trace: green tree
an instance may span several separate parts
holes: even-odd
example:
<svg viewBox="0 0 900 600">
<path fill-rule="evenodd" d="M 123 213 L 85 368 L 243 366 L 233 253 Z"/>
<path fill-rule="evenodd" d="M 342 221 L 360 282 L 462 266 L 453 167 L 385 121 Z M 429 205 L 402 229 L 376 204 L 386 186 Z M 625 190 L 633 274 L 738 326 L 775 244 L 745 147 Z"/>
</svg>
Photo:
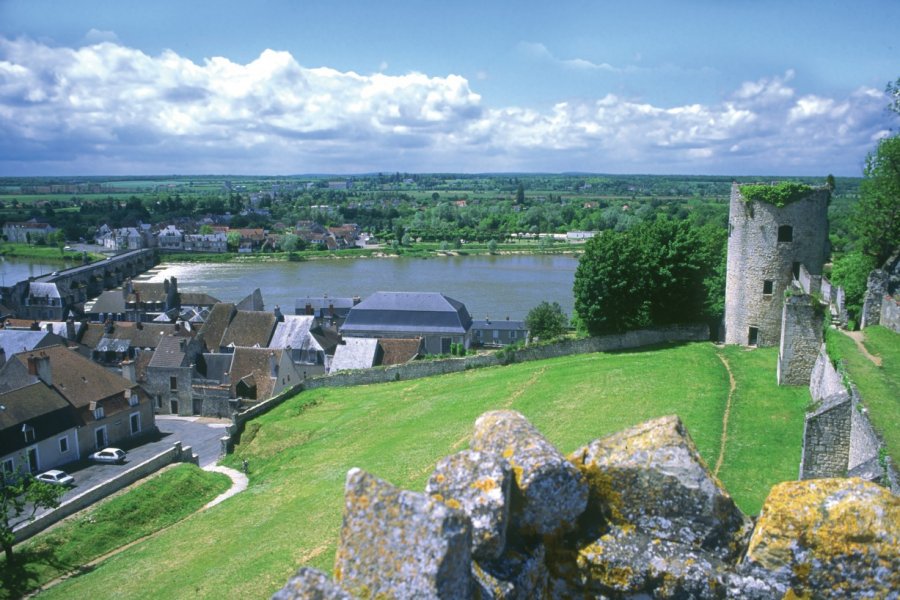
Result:
<svg viewBox="0 0 900 600">
<path fill-rule="evenodd" d="M 198 233 L 202 235 L 209 235 L 214 233 L 212 226 L 208 224 L 204 224 L 199 228 Z"/>
<path fill-rule="evenodd" d="M 497 243 L 495 239 L 491 239 L 488 244 L 488 249 L 489 253 L 494 254 L 497 250 Z"/>
<path fill-rule="evenodd" d="M 237 251 L 240 245 L 241 237 L 240 233 L 236 231 L 229 231 L 226 235 L 226 241 L 228 249 L 233 252 Z"/>
<path fill-rule="evenodd" d="M 878 265 L 882 264 L 900 244 L 900 134 L 879 140 L 878 148 L 867 157 L 863 180 L 860 187 L 860 199 L 855 208 L 852 218 L 853 229 L 859 238 L 861 250 L 866 254 L 873 257 Z"/>
<path fill-rule="evenodd" d="M 39 481 L 29 474 L 12 482 L 0 483 L 0 544 L 3 548 L 7 564 L 11 565 L 15 562 L 13 549 L 15 540 L 14 529 L 19 526 L 34 519 L 37 512 L 42 509 L 52 509 L 57 507 L 65 489 Z"/>
<path fill-rule="evenodd" d="M 281 239 L 281 250 L 285 252 L 292 252 L 297 250 L 301 240 L 298 235 L 292 234 L 284 234 Z"/>
<path fill-rule="evenodd" d="M 525 195 L 524 184 L 520 182 L 518 185 L 516 193 L 516 204 L 522 205 L 525 201 Z"/>
<path fill-rule="evenodd" d="M 831 279 L 834 284 L 843 287 L 845 294 L 845 304 L 850 318 L 858 323 L 867 286 L 868 274 L 877 266 L 874 258 L 857 251 L 845 254 L 834 260 L 831 275 Z"/>
<path fill-rule="evenodd" d="M 720 286 L 724 248 L 723 238 L 712 234 L 710 229 L 697 230 L 687 221 L 674 222 L 663 219 L 638 225 L 624 232 L 606 232 L 589 240 L 576 270 L 574 287 L 575 309 L 580 321 L 591 335 L 620 332 L 650 326 L 704 320 L 710 317 L 724 284 Z"/>
<path fill-rule="evenodd" d="M 525 324 L 529 331 L 529 335 L 530 339 L 550 340 L 560 337 L 565 334 L 568 323 L 568 319 L 561 307 L 557 302 L 550 303 L 543 301 L 535 307 L 530 310 L 525 320 Z"/>
</svg>

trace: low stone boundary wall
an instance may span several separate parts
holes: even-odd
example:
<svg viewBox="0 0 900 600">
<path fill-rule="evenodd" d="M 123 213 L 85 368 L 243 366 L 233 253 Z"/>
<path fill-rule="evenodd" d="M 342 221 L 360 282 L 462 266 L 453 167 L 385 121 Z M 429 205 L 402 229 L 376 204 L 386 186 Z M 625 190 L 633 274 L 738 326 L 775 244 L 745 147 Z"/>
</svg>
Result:
<svg viewBox="0 0 900 600">
<path fill-rule="evenodd" d="M 15 530 L 15 543 L 21 542 L 33 536 L 61 520 L 75 513 L 172 463 L 179 462 L 195 462 L 191 446 L 182 447 L 181 442 L 175 442 L 172 447 L 143 462 L 136 465 L 116 477 L 87 490 L 62 504 L 54 510 L 45 513 L 34 520 Z"/>
<path fill-rule="evenodd" d="M 883 457 L 882 444 L 869 420 L 858 391 L 832 364 L 823 345 L 820 350 L 810 381 L 810 393 L 815 407 L 806 414 L 799 479 L 830 477 L 858 476 L 865 479 L 877 481 L 896 490 L 897 476 L 887 457 Z"/>
<path fill-rule="evenodd" d="M 705 324 L 687 324 L 651 329 L 631 331 L 623 333 L 572 340 L 503 351 L 497 353 L 439 360 L 419 361 L 382 368 L 378 367 L 310 378 L 272 398 L 252 406 L 232 416 L 232 425 L 226 430 L 228 435 L 221 439 L 224 453 L 231 452 L 234 444 L 238 441 L 246 422 L 268 411 L 302 391 L 330 387 L 345 387 L 414 379 L 518 362 L 526 362 L 579 354 L 630 349 L 670 342 L 692 342 L 709 340 L 709 327 Z"/>
</svg>

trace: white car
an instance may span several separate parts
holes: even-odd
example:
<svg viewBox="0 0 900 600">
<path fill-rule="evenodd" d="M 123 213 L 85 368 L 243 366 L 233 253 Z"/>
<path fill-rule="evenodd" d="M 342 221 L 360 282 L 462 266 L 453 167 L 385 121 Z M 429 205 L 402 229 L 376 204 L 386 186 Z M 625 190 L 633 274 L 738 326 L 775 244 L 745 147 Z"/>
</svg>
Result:
<svg viewBox="0 0 900 600">
<path fill-rule="evenodd" d="M 88 456 L 91 461 L 105 463 L 123 463 L 126 457 L 126 453 L 122 450 L 117 448 L 106 448 Z"/>
<path fill-rule="evenodd" d="M 72 476 L 60 470 L 49 470 L 36 476 L 36 480 L 56 485 L 65 486 L 73 485 L 75 480 Z"/>
</svg>

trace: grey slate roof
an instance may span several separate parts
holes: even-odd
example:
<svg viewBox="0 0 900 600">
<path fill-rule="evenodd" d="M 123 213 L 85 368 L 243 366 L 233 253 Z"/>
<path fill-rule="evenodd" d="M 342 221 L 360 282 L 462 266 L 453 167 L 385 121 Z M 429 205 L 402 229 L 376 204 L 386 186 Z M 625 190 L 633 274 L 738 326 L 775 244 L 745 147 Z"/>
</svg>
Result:
<svg viewBox="0 0 900 600">
<path fill-rule="evenodd" d="M 278 348 L 283 349 L 289 347 L 293 349 L 305 349 L 309 347 L 311 338 L 310 329 L 314 323 L 314 318 L 309 316 L 284 315 L 284 321 L 277 324 L 271 340 L 268 345 L 269 348 Z"/>
<path fill-rule="evenodd" d="M 119 339 L 103 337 L 94 349 L 98 352 L 105 352 L 126 353 L 131 346 L 131 341 L 127 339 Z"/>
<path fill-rule="evenodd" d="M 330 371 L 335 372 L 343 370 L 370 368 L 376 364 L 377 353 L 378 349 L 378 340 L 374 338 L 345 338 L 344 343 L 337 346 L 331 365 Z"/>
<path fill-rule="evenodd" d="M 471 326 L 472 320 L 464 304 L 458 301 L 438 293 L 424 292 L 378 292 L 368 297 L 352 308 L 341 330 L 342 333 L 356 333 L 390 331 L 417 334 L 465 334 Z"/>
<path fill-rule="evenodd" d="M 184 345 L 188 340 L 182 337 L 166 336 L 162 336 L 159 341 L 152 358 L 149 363 L 149 367 L 165 368 L 168 367 L 182 367 L 185 358 Z"/>
<path fill-rule="evenodd" d="M 61 296 L 55 283 L 47 283 L 31 282 L 29 285 L 29 295 L 33 297 L 41 297 L 60 298 Z"/>
<path fill-rule="evenodd" d="M 72 406 L 55 390 L 41 382 L 37 382 L 0 395 L 0 439 L 0 455 L 5 455 L 32 445 L 33 443 L 26 444 L 22 429 L 25 423 L 34 428 L 37 441 L 45 439 L 78 425 Z"/>
<path fill-rule="evenodd" d="M 273 332 L 277 320 L 273 313 L 261 311 L 238 310 L 225 331 L 220 342 L 220 347 L 252 347 L 257 346 L 263 348 L 267 346 Z"/>
<path fill-rule="evenodd" d="M 7 361 L 13 354 L 58 344 L 65 344 L 66 340 L 61 337 L 46 331 L 19 330 L 9 329 L 2 329 L 0 332 L 0 346 L 5 352 Z"/>
<path fill-rule="evenodd" d="M 335 316 L 342 316 L 347 314 L 354 305 L 354 298 L 336 297 L 303 297 L 295 299 L 295 314 L 301 315 L 305 315 L 307 304 L 312 310 L 315 317 L 329 316 L 333 306 Z"/>
</svg>

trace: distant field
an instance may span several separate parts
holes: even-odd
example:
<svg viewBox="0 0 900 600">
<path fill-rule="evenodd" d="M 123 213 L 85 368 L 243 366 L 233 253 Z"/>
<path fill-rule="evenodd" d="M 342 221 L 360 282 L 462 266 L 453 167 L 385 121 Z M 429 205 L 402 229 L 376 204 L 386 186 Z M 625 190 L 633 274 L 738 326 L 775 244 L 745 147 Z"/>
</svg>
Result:
<svg viewBox="0 0 900 600">
<path fill-rule="evenodd" d="M 583 355 L 382 385 L 312 391 L 296 397 L 248 425 L 241 444 L 228 461 L 234 467 L 249 459 L 251 478 L 249 490 L 115 556 L 87 573 L 53 588 L 41 598 L 266 598 L 283 585 L 298 566 L 308 564 L 330 572 L 341 520 L 343 484 L 347 470 L 356 465 L 407 489 L 421 490 L 438 459 L 466 447 L 475 418 L 487 410 L 505 408 L 521 411 L 561 450 L 568 453 L 598 437 L 656 416 L 680 414 L 705 460 L 712 466 L 718 457 L 730 380 L 718 353 L 729 362 L 737 383 L 720 477 L 746 512 L 757 512 L 772 483 L 796 477 L 799 462 L 804 410 L 809 398 L 807 388 L 779 388 L 775 383 L 776 349 L 717 348 L 711 344 L 699 343 L 640 351 Z"/>
</svg>

